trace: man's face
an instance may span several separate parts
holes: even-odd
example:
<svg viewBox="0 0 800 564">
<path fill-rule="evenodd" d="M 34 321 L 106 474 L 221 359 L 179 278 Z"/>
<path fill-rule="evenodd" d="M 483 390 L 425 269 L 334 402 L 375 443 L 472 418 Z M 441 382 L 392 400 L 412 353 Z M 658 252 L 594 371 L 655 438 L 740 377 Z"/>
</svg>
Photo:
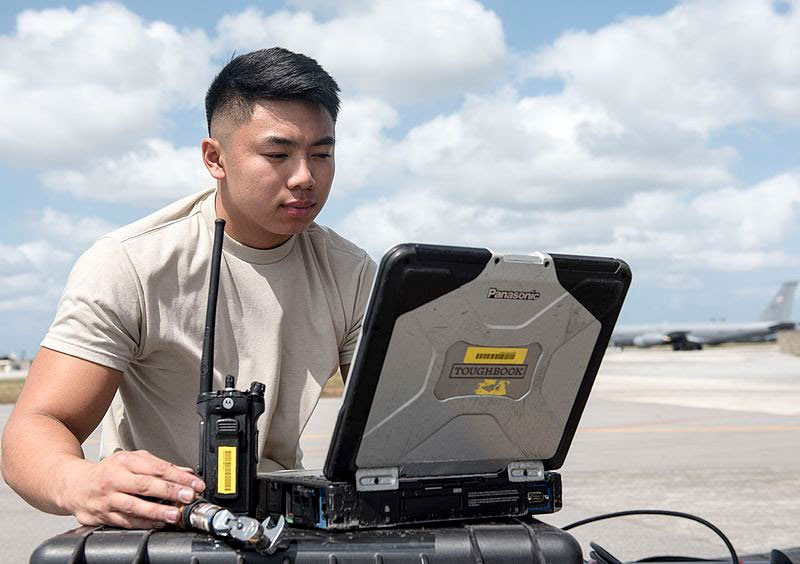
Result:
<svg viewBox="0 0 800 564">
<path fill-rule="evenodd" d="M 217 136 L 220 145 L 219 162 L 223 171 L 217 203 L 217 214 L 229 222 L 226 228 L 227 233 L 243 244 L 257 248 L 270 248 L 285 242 L 290 236 L 304 231 L 321 210 L 327 199 L 334 175 L 334 123 L 329 113 L 320 104 L 298 101 L 263 101 L 255 103 L 250 121 L 231 127 Z"/>
</svg>

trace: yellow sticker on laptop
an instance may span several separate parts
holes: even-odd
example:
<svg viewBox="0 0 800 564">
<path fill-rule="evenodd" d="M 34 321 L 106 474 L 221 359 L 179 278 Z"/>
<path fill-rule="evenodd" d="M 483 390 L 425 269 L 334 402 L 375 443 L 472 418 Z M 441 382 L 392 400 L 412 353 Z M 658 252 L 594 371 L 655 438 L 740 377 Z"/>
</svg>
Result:
<svg viewBox="0 0 800 564">
<path fill-rule="evenodd" d="M 485 379 L 478 383 L 474 393 L 477 395 L 506 396 L 507 394 L 507 387 L 510 382 L 509 380 Z"/>
<path fill-rule="evenodd" d="M 497 347 L 479 347 L 469 346 L 466 351 L 463 362 L 467 364 L 524 364 L 528 350 L 527 348 Z"/>
</svg>

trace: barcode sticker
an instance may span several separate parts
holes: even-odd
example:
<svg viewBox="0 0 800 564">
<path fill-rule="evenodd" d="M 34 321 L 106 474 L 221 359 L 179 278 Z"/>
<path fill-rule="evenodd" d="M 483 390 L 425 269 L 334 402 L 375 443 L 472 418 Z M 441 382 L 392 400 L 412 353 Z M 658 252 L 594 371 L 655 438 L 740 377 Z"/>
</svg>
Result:
<svg viewBox="0 0 800 564">
<path fill-rule="evenodd" d="M 524 364 L 528 350 L 527 348 L 513 348 L 475 347 L 468 347 L 464 357 L 464 363 L 475 364 Z"/>
<path fill-rule="evenodd" d="M 237 485 L 236 480 L 236 461 L 237 447 L 221 446 L 218 449 L 218 471 L 217 475 L 218 479 L 217 490 L 217 494 L 235 494 Z"/>
</svg>

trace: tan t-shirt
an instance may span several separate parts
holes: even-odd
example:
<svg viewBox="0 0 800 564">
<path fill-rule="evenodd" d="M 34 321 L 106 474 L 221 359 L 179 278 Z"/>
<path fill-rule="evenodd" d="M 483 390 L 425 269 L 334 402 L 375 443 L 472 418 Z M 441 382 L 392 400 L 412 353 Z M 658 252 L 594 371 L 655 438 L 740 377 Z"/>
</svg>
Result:
<svg viewBox="0 0 800 564">
<path fill-rule="evenodd" d="M 102 426 L 101 458 L 118 449 L 145 449 L 176 464 L 193 467 L 197 464 L 199 416 L 196 409 L 215 214 L 213 190 L 191 196 L 101 238 L 77 262 L 70 275 L 54 321 L 42 346 L 125 372 L 122 383 Z M 226 373 L 235 375 L 237 389 L 247 389 L 254 379 L 265 384 L 265 413 L 259 418 L 259 471 L 299 467 L 303 458 L 298 441 L 324 385 L 341 364 L 350 364 L 376 267 L 366 252 L 327 228 L 315 224 L 275 249 L 260 250 L 247 247 L 225 236 L 216 322 L 214 389 L 222 388 Z"/>
</svg>

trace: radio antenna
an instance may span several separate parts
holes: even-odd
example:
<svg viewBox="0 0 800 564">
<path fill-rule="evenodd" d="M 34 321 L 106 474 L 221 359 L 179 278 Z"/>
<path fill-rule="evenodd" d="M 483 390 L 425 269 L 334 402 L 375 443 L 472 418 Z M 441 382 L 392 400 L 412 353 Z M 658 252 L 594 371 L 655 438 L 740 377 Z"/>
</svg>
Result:
<svg viewBox="0 0 800 564">
<path fill-rule="evenodd" d="M 213 386 L 214 349 L 216 310 L 219 286 L 220 267 L 224 235 L 225 220 L 216 218 L 212 253 L 207 307 L 200 372 L 200 393 L 212 392 Z"/>
</svg>

